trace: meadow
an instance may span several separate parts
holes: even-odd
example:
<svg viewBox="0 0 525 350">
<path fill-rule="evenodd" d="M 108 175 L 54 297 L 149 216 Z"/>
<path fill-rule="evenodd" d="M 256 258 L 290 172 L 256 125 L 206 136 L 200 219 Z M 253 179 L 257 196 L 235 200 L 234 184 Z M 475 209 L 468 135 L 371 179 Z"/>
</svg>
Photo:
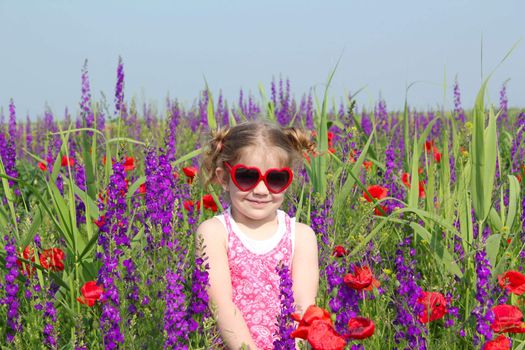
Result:
<svg viewBox="0 0 525 350">
<path fill-rule="evenodd" d="M 403 111 L 390 111 L 383 99 L 370 106 L 358 106 L 353 96 L 332 97 L 333 91 L 294 97 L 289 80 L 272 80 L 268 93 L 261 87 L 259 97 L 241 92 L 237 103 L 229 103 L 220 95 L 204 89 L 190 107 L 168 98 L 162 107 L 124 99 L 124 65 L 119 60 L 114 101 L 92 98 L 87 63 L 83 66 L 80 107 L 62 113 L 45 109 L 42 114 L 27 119 L 16 111 L 16 100 L 0 112 L 0 233 L 0 345 L 7 349 L 218 349 L 220 343 L 208 303 L 206 258 L 195 258 L 195 227 L 228 206 L 217 187 L 202 187 L 199 175 L 200 159 L 207 131 L 257 118 L 267 118 L 283 126 L 294 125 L 309 131 L 318 148 L 316 154 L 306 154 L 281 209 L 312 227 L 318 238 L 321 276 L 317 304 L 327 313 L 292 323 L 286 268 L 282 270 L 282 313 L 279 318 L 280 333 L 274 349 L 294 349 L 290 334 L 306 338 L 299 347 L 320 349 L 525 349 L 525 324 L 523 320 L 525 278 L 521 273 L 525 257 L 525 198 L 522 192 L 525 110 L 507 108 L 506 86 L 502 84 L 499 105 L 486 105 L 485 98 L 488 80 L 480 87 L 474 106 L 462 106 L 458 80 L 450 91 L 455 107 L 421 111 L 406 105 Z"/>
</svg>

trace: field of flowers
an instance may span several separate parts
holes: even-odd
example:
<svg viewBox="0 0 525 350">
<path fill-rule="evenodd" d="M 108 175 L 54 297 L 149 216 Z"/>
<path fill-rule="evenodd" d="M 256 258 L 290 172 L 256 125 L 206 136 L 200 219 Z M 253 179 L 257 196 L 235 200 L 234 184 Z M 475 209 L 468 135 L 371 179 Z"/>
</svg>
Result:
<svg viewBox="0 0 525 350">
<path fill-rule="evenodd" d="M 218 336 L 208 304 L 206 260 L 195 256 L 195 231 L 199 223 L 227 207 L 217 188 L 203 188 L 199 180 L 199 161 L 207 130 L 264 116 L 282 125 L 296 125 L 310 131 L 319 153 L 306 155 L 282 209 L 313 228 L 318 236 L 321 277 L 317 302 L 302 318 L 292 314 L 288 269 L 281 269 L 282 299 L 279 338 L 274 349 L 294 349 L 290 336 L 306 339 L 301 348 L 332 349 L 525 349 L 524 296 L 525 198 L 522 192 L 525 110 L 508 110 L 505 84 L 501 88 L 499 106 L 487 106 L 484 101 L 486 82 L 481 86 L 474 106 L 462 107 L 458 81 L 453 88 L 454 109 L 418 111 L 407 104 L 404 111 L 389 111 L 383 99 L 370 108 L 356 105 L 352 96 L 344 96 L 334 103 L 327 93 L 322 99 L 310 94 L 295 100 L 287 80 L 272 81 L 268 95 L 261 87 L 261 98 L 240 94 L 238 103 L 231 105 L 205 88 L 192 106 L 184 106 L 174 99 L 167 99 L 165 106 L 139 105 L 124 98 L 124 68 L 120 59 L 114 101 L 96 100 L 91 97 L 87 61 L 82 70 L 80 108 L 59 113 L 47 109 L 40 115 L 25 119 L 16 110 L 15 100 L 0 115 L 0 199 L 0 348 L 14 349 L 219 349 Z"/>
</svg>

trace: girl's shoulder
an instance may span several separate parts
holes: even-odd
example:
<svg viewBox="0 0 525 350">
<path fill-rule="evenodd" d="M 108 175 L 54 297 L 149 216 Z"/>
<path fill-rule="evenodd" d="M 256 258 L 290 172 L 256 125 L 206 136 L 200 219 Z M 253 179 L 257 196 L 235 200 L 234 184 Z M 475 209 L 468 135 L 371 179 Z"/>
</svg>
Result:
<svg viewBox="0 0 525 350">
<path fill-rule="evenodd" d="M 221 243 L 226 244 L 227 238 L 227 232 L 225 227 L 217 217 L 213 217 L 204 221 L 198 226 L 197 231 L 197 236 L 201 238 L 208 243 Z"/>
<path fill-rule="evenodd" d="M 313 230 L 309 225 L 299 222 L 296 219 L 295 224 L 295 229 L 297 234 L 304 235 L 308 235 L 315 234 Z"/>
</svg>

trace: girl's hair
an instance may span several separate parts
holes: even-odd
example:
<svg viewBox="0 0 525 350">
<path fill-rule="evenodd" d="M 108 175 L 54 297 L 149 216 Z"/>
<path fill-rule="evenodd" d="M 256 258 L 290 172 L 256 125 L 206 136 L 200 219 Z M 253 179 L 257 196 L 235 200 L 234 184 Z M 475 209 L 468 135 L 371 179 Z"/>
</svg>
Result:
<svg viewBox="0 0 525 350">
<path fill-rule="evenodd" d="M 216 167 L 224 167 L 224 162 L 235 163 L 241 156 L 241 152 L 247 147 L 251 146 L 274 147 L 281 149 L 286 156 L 285 165 L 293 167 L 302 160 L 305 151 L 315 153 L 315 146 L 308 135 L 303 130 L 293 127 L 289 127 L 283 128 L 264 120 L 257 120 L 244 122 L 230 128 L 224 127 L 210 133 L 210 138 L 205 148 L 202 160 L 201 173 L 204 186 L 218 182 L 215 172 Z"/>
</svg>

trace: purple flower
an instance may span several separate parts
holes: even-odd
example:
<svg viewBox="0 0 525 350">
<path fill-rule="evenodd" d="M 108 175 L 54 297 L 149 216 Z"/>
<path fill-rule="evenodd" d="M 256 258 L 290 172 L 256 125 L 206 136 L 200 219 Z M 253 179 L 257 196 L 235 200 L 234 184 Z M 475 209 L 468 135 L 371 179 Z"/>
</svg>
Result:
<svg viewBox="0 0 525 350">
<path fill-rule="evenodd" d="M 184 282 L 184 277 L 179 273 L 173 272 L 168 268 L 165 273 L 166 283 L 166 287 L 164 295 L 165 306 L 164 311 L 164 326 L 165 336 L 164 349 L 188 349 L 188 340 L 190 330 L 185 305 Z"/>
<path fill-rule="evenodd" d="M 491 265 L 487 258 L 484 248 L 480 248 L 475 255 L 475 266 L 477 278 L 476 285 L 476 295 L 475 297 L 478 303 L 476 307 L 473 309 L 472 314 L 476 319 L 476 330 L 478 334 L 474 336 L 474 345 L 477 345 L 485 340 L 491 340 L 493 336 L 493 333 L 490 327 L 494 319 L 492 310 L 493 301 L 489 293 L 491 290 L 490 276 L 491 278 Z"/>
<path fill-rule="evenodd" d="M 124 338 L 121 332 L 120 327 L 121 316 L 119 308 L 120 304 L 119 293 L 114 281 L 121 278 L 120 274 L 118 270 L 119 260 L 123 253 L 121 247 L 130 247 L 130 241 L 127 235 L 128 223 L 126 196 L 127 191 L 126 176 L 123 164 L 119 162 L 114 162 L 113 167 L 113 173 L 110 177 L 109 184 L 107 190 L 107 205 L 105 214 L 104 223 L 100 228 L 98 243 L 102 248 L 103 254 L 97 256 L 102 259 L 102 265 L 99 271 L 99 281 L 103 287 L 104 291 L 101 297 L 102 305 L 102 313 L 100 319 L 100 324 L 106 349 L 115 349 L 124 342 Z"/>
<path fill-rule="evenodd" d="M 290 336 L 294 328 L 291 318 L 291 314 L 295 311 L 292 286 L 293 284 L 290 271 L 287 265 L 283 263 L 275 268 L 280 277 L 280 297 L 281 311 L 277 318 L 278 332 L 278 338 L 273 343 L 275 350 L 295 350 L 295 340 Z"/>
<path fill-rule="evenodd" d="M 461 122 L 463 125 L 465 122 L 465 114 L 461 105 L 461 97 L 458 83 L 457 78 L 456 78 L 454 86 L 454 112 L 455 120 Z"/>
<path fill-rule="evenodd" d="M 168 106 L 169 112 L 168 127 L 166 139 L 165 141 L 166 145 L 166 154 L 170 162 L 173 162 L 175 160 L 176 152 L 176 137 L 177 127 L 180 121 L 181 115 L 181 110 L 177 101 L 176 100 L 173 104 L 169 103 Z"/>
<path fill-rule="evenodd" d="M 81 96 L 80 109 L 81 117 L 85 127 L 90 128 L 94 128 L 94 115 L 91 109 L 91 100 L 90 87 L 87 64 L 88 66 L 88 60 L 86 59 L 83 66 L 82 70 L 81 83 L 82 81 Z M 92 131 L 88 131 L 88 135 L 92 135 Z"/>
<path fill-rule="evenodd" d="M 396 269 L 396 274 L 399 285 L 396 290 L 398 296 L 396 299 L 396 307 L 397 313 L 394 322 L 397 330 L 394 336 L 394 340 L 398 344 L 406 340 L 407 349 L 426 349 L 426 342 L 423 336 L 422 326 L 418 318 L 424 308 L 422 304 L 418 303 L 418 299 L 422 293 L 422 289 L 416 283 L 417 278 L 415 264 L 416 264 L 415 257 L 416 251 L 411 247 L 411 237 L 409 236 L 399 243 L 399 247 L 396 251 L 395 263 Z"/>
<path fill-rule="evenodd" d="M 118 115 L 122 113 L 124 108 L 124 71 L 122 58 L 119 55 L 119 58 L 117 70 L 117 79 L 115 91 L 115 114 Z"/>
<path fill-rule="evenodd" d="M 6 328 L 7 340 L 9 343 L 13 341 L 16 334 L 22 331 L 22 325 L 20 321 L 20 316 L 18 312 L 20 305 L 18 298 L 19 287 L 16 280 L 19 274 L 17 262 L 17 253 L 14 239 L 6 235 L 4 239 L 6 243 L 4 249 L 6 253 L 5 262 L 5 269 L 8 271 L 4 278 L 5 282 L 5 294 L 6 296 L 2 303 L 6 305 L 7 313 L 7 330 Z"/>
<path fill-rule="evenodd" d="M 151 149 L 147 153 L 145 162 L 146 166 L 146 210 L 145 216 L 150 222 L 153 227 L 158 227 L 162 233 L 161 242 L 162 245 L 169 241 L 172 234 L 173 218 L 173 211 L 175 200 L 174 187 L 175 189 L 175 182 L 170 162 L 165 154 L 160 154 L 157 159 L 155 150 Z M 151 241 L 154 237 L 147 238 Z M 151 234 L 148 230 L 147 235 Z"/>
<path fill-rule="evenodd" d="M 29 152 L 33 152 L 33 136 L 31 132 L 31 121 L 29 117 L 29 115 L 27 115 L 26 120 L 26 131 L 25 129 L 26 135 L 26 145 L 27 149 Z"/>
</svg>

